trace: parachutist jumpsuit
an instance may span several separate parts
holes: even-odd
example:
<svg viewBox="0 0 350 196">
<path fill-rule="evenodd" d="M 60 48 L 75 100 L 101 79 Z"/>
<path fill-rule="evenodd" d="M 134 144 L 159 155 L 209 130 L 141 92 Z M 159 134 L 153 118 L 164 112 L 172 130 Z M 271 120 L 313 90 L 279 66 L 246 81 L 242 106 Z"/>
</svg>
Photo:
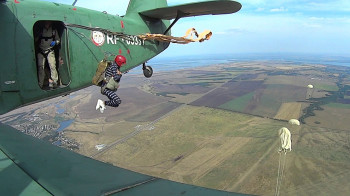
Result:
<svg viewBox="0 0 350 196">
<path fill-rule="evenodd" d="M 121 104 L 121 100 L 117 95 L 115 92 L 118 90 L 116 89 L 111 89 L 105 88 L 105 90 L 101 93 L 105 95 L 109 98 L 109 101 L 105 101 L 105 105 L 107 105 L 113 107 L 117 107 Z M 117 70 L 118 68 L 115 62 L 114 62 L 109 66 L 107 68 L 105 74 L 106 77 L 113 77 L 110 79 L 114 79 L 114 80 L 119 83 L 122 76 L 121 74 L 117 74 Z M 103 86 L 106 85 L 105 83 Z"/>
</svg>

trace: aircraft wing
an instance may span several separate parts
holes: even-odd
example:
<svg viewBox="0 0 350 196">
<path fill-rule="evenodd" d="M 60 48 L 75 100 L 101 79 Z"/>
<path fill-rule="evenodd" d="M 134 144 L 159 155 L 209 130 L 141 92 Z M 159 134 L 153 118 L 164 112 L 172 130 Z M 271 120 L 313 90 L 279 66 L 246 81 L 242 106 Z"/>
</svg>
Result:
<svg viewBox="0 0 350 196">
<path fill-rule="evenodd" d="M 193 3 L 167 7 L 148 10 L 139 13 L 148 17 L 159 19 L 164 19 L 168 20 L 175 19 L 178 15 L 178 13 L 181 13 L 181 17 L 187 17 L 205 15 L 210 15 L 227 14 L 234 13 L 240 10 L 242 6 L 241 4 L 235 1 L 225 0 L 218 0 L 214 1 L 210 1 Z"/>
<path fill-rule="evenodd" d="M 83 156 L 73 152 L 53 145 L 45 141 L 26 135 L 11 127 L 0 123 L 0 195 L 104 195 L 188 195 L 206 195 L 210 196 L 233 195 L 242 195 L 240 194 L 232 193 L 184 184 L 145 175 L 124 169 Z"/>
</svg>

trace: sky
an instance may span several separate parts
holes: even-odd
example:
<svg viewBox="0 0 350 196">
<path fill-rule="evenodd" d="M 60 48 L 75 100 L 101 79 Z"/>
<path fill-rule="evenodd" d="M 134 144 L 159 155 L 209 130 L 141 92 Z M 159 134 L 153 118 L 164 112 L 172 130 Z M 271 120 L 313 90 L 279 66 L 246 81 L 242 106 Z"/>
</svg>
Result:
<svg viewBox="0 0 350 196">
<path fill-rule="evenodd" d="M 350 0 L 335 0 L 331 1 L 319 0 L 238 0 L 242 5 L 242 9 L 237 13 L 226 15 L 215 15 L 192 17 L 180 19 L 172 29 L 172 36 L 183 36 L 187 29 L 194 27 L 199 32 L 206 30 L 210 30 L 214 33 L 210 40 L 200 43 L 192 43 L 185 45 L 171 44 L 169 48 L 160 55 L 163 56 L 197 55 L 202 54 L 237 54 L 264 53 L 287 53 L 320 54 L 350 56 Z M 76 6 L 102 11 L 106 11 L 111 14 L 124 15 L 128 4 L 129 0 L 106 0 L 102 1 L 90 0 L 78 0 Z M 204 1 L 202 0 L 168 0 L 168 5 L 176 5 L 186 3 Z M 45 0 L 59 3 L 72 4 L 75 0 Z"/>
</svg>

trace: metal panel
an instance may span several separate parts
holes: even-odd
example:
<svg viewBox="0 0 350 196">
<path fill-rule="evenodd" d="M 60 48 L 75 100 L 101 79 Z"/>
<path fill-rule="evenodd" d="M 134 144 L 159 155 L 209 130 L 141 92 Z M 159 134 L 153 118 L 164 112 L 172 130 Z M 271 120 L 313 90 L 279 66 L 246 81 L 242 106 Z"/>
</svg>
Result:
<svg viewBox="0 0 350 196">
<path fill-rule="evenodd" d="M 0 23 L 1 27 L 0 30 L 0 34 L 2 37 L 6 36 L 6 39 L 2 39 L 2 43 L 0 45 L 1 66 L 0 69 L 0 80 L 1 86 L 0 84 L 1 91 L 19 91 L 18 83 L 16 75 L 17 73 L 15 61 L 15 54 L 12 53 L 15 51 L 15 30 L 16 28 L 15 17 L 8 6 L 5 4 L 0 4 Z M 8 4 L 10 6 L 12 4 Z"/>
</svg>

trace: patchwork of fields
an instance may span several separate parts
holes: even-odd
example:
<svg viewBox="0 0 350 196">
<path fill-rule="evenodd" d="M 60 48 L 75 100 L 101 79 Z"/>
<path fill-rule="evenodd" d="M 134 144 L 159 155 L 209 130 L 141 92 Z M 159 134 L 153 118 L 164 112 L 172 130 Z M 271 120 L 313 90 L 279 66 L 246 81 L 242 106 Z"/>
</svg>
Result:
<svg viewBox="0 0 350 196">
<path fill-rule="evenodd" d="M 96 99 L 107 99 L 100 94 L 98 87 L 91 87 L 75 93 L 75 97 L 65 103 L 65 114 L 60 117 L 74 116 L 74 123 L 65 130 L 64 134 L 80 144 L 76 152 L 121 167 L 146 174 L 185 183 L 241 193 L 261 195 L 273 195 L 275 191 L 279 163 L 284 164 L 284 174 L 280 189 L 281 195 L 347 195 L 350 191 L 350 132 L 349 128 L 350 116 L 350 73 L 341 68 L 312 65 L 293 65 L 264 62 L 244 62 L 173 72 L 156 73 L 150 80 L 135 75 L 125 76 L 117 93 L 123 99 L 119 108 L 109 108 L 102 114 L 95 110 Z M 280 142 L 277 131 L 282 127 L 287 127 L 292 135 L 292 151 L 286 154 L 278 153 Z M 287 124 L 289 119 L 303 119 L 301 126 Z M 102 144 L 109 148 L 99 151 L 94 147 Z M 314 89 L 306 88 L 309 84 L 313 85 Z M 43 108 L 42 112 L 48 111 Z"/>
<path fill-rule="evenodd" d="M 253 68 L 246 65 L 238 70 L 237 65 L 219 67 L 203 70 L 185 70 L 180 74 L 160 74 L 145 86 L 140 87 L 141 92 L 134 89 L 120 89 L 120 96 L 127 91 L 129 99 L 115 115 L 109 115 L 106 119 L 124 119 L 119 126 L 130 127 L 130 132 L 119 135 L 111 127 L 100 133 L 98 138 L 121 138 L 135 130 L 131 126 L 138 122 L 147 127 L 147 122 L 152 124 L 152 131 L 142 131 L 133 137 L 98 156 L 98 159 L 139 172 L 176 181 L 229 191 L 262 195 L 272 195 L 275 191 L 279 159 L 284 156 L 278 153 L 280 143 L 277 132 L 282 127 L 287 127 L 292 133 L 292 151 L 286 154 L 284 180 L 281 186 L 281 193 L 288 195 L 329 194 L 335 186 L 338 190 L 349 191 L 343 180 L 350 180 L 350 175 L 341 172 L 350 169 L 350 157 L 347 153 L 350 143 L 350 131 L 346 131 L 350 116 L 346 98 L 328 100 L 327 105 L 322 105 L 323 110 L 310 110 L 316 114 L 305 118 L 306 123 L 299 126 L 287 124 L 288 120 L 305 116 L 311 105 L 322 103 L 329 98 L 332 93 L 339 90 L 337 77 L 318 68 L 310 66 L 285 66 L 281 69 L 254 63 Z M 125 106 L 139 108 L 130 113 Z M 307 88 L 307 84 L 314 84 L 314 89 Z M 130 97 L 136 90 L 138 95 Z"/>
<path fill-rule="evenodd" d="M 179 74 L 161 73 L 137 88 L 130 86 L 119 90 L 124 103 L 116 110 L 106 111 L 104 129 L 93 136 L 89 136 L 84 143 L 89 144 L 81 148 L 80 152 L 89 156 L 98 152 L 90 147 L 102 143 L 111 143 L 133 133 L 140 126 L 152 128 L 141 132 L 97 156 L 97 159 L 139 172 L 176 181 L 229 191 L 262 195 L 272 195 L 275 191 L 279 159 L 283 156 L 277 152 L 280 144 L 277 131 L 282 127 L 287 127 L 292 133 L 292 151 L 286 154 L 284 177 L 280 190 L 285 195 L 331 194 L 334 187 L 345 192 L 349 191 L 344 180 L 350 180 L 350 175 L 342 172 L 350 169 L 350 156 L 347 151 L 350 147 L 350 133 L 347 129 L 350 116 L 350 107 L 346 104 L 347 97 L 340 99 L 329 99 L 339 88 L 337 84 L 338 78 L 316 66 L 285 66 L 281 68 L 254 63 L 251 67 L 247 63 L 243 68 L 236 64 L 196 70 L 184 70 Z M 305 124 L 299 126 L 287 124 L 289 119 L 297 119 L 306 115 L 309 110 L 316 115 L 305 117 Z M 84 134 L 67 131 L 72 138 L 85 138 Z M 92 117 L 85 114 L 81 116 L 82 123 Z M 321 104 L 322 110 L 311 108 L 316 104 Z M 307 88 L 307 84 L 314 84 L 314 89 Z M 128 129 L 130 131 L 119 131 L 121 127 Z M 73 129 L 80 129 L 80 125 L 76 124 Z M 81 103 L 80 108 L 87 107 Z M 95 142 L 91 144 L 92 137 Z"/>
</svg>

